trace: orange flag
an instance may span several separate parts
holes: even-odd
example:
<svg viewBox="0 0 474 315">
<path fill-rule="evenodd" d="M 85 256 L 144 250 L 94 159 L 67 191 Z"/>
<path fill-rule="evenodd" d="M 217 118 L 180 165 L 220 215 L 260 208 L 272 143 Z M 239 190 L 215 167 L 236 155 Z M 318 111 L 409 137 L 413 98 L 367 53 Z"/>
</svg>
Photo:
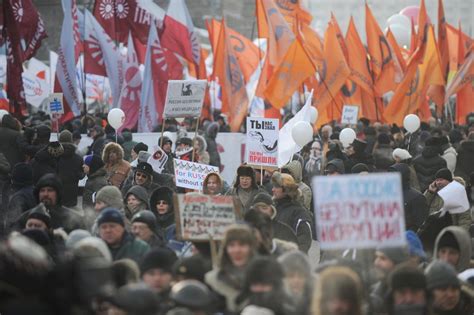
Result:
<svg viewBox="0 0 474 315">
<path fill-rule="evenodd" d="M 392 56 L 394 56 L 394 62 L 397 76 L 400 76 L 400 80 L 395 80 L 399 82 L 400 82 L 406 70 L 406 65 L 405 60 L 403 57 L 402 52 L 398 43 L 390 28 L 389 27 L 386 35 L 390 48 L 391 48 Z"/>
<path fill-rule="evenodd" d="M 444 85 L 444 80 L 441 68 L 440 60 L 432 27 L 429 27 L 425 52 L 421 65 L 414 59 L 409 63 L 407 72 L 403 81 L 399 84 L 391 101 L 386 108 L 384 112 L 384 117 L 388 123 L 395 123 L 400 126 L 403 122 L 404 117 L 408 114 L 418 111 L 424 99 L 426 91 L 428 85 Z"/>
<path fill-rule="evenodd" d="M 447 36 L 448 40 L 449 52 L 450 59 L 449 60 L 449 66 L 448 83 L 455 74 L 458 68 L 459 64 L 458 58 L 459 54 L 458 52 L 459 48 L 459 39 L 461 39 L 462 45 L 466 51 L 470 51 L 470 50 L 473 45 L 473 39 L 468 36 L 459 29 L 447 23 L 446 24 Z M 458 35 L 461 34 L 461 36 Z"/>
<path fill-rule="evenodd" d="M 421 1 L 418 18 L 418 27 L 417 42 L 417 46 L 419 47 L 423 47 L 421 52 L 423 55 L 427 40 L 428 30 L 430 25 L 429 20 L 426 9 L 425 2 L 426 1 L 422 0 Z"/>
<path fill-rule="evenodd" d="M 325 34 L 324 53 L 324 59 L 320 61 L 321 65 L 315 64 L 319 78 L 319 83 L 315 90 L 314 97 L 314 101 L 313 105 L 317 107 L 319 111 L 324 111 L 325 109 L 330 103 L 335 101 L 334 97 L 336 96 L 341 88 L 349 77 L 351 73 L 350 69 L 346 62 L 336 35 L 336 31 L 333 24 L 329 23 Z"/>
<path fill-rule="evenodd" d="M 438 3 L 438 45 L 443 73 L 445 75 L 445 79 L 447 79 L 448 70 L 449 64 L 449 50 L 447 34 L 445 14 L 442 0 L 439 0 Z"/>
<path fill-rule="evenodd" d="M 300 88 L 304 80 L 316 72 L 315 68 L 309 57 L 306 53 L 299 39 L 296 39 L 293 43 L 282 61 L 274 72 L 271 79 L 268 84 L 264 94 L 265 97 L 275 108 L 280 109 L 285 106 L 285 103 L 290 99 L 294 92 Z"/>
<path fill-rule="evenodd" d="M 251 76 L 256 70 L 259 64 L 260 57 L 262 54 L 257 46 L 250 40 L 241 34 L 228 27 L 226 29 L 234 54 L 238 61 L 242 72 L 244 76 L 245 82 L 249 81 Z M 215 46 L 219 36 L 222 23 L 214 19 L 209 23 L 207 24 L 209 33 L 210 41 L 213 47 Z"/>
<path fill-rule="evenodd" d="M 310 25 L 313 18 L 311 14 L 307 10 L 303 8 L 301 4 L 301 0 L 294 0 L 290 1 L 282 0 L 276 0 L 275 3 L 289 25 L 295 34 L 298 33 L 298 29 L 303 25 L 301 24 Z"/>
<path fill-rule="evenodd" d="M 382 32 L 369 7 L 366 2 L 365 6 L 366 10 L 366 27 L 368 50 L 370 57 L 370 63 L 374 74 L 375 90 L 376 95 L 381 96 L 385 93 L 391 90 L 395 90 L 396 86 L 394 79 L 395 71 L 390 47 L 386 38 Z"/>
<path fill-rule="evenodd" d="M 463 81 L 469 81 L 462 85 L 464 86 L 458 90 L 457 94 L 456 103 L 456 122 L 459 124 L 464 124 L 466 121 L 466 115 L 473 111 L 474 105 L 474 87 L 473 83 L 474 81 L 474 77 L 467 75 Z M 458 69 L 458 73 L 460 71 L 466 59 L 465 55 L 466 49 L 465 50 L 466 43 L 462 39 L 462 33 L 461 26 L 459 26 L 458 43 Z M 472 56 L 473 52 L 472 46 L 470 46 L 468 51 Z"/>
<path fill-rule="evenodd" d="M 308 53 L 309 57 L 312 59 L 315 64 L 317 59 L 321 60 L 323 57 L 323 46 L 322 41 L 317 32 L 312 29 L 309 25 L 302 24 L 300 28 L 300 33 L 299 33 L 301 41 L 305 47 L 305 49 Z"/>
<path fill-rule="evenodd" d="M 217 77 L 222 89 L 222 112 L 228 115 L 230 119 L 230 125 L 232 132 L 238 132 L 242 123 L 247 114 L 248 106 L 248 99 L 243 77 L 243 75 L 236 57 L 235 57 L 225 22 L 223 21 L 216 50 L 216 54 L 214 56 L 214 75 Z"/>
<path fill-rule="evenodd" d="M 336 36 L 338 40 L 344 55 L 344 56 L 347 62 L 348 60 L 348 50 L 345 41 L 344 37 L 337 21 L 333 13 L 331 11 L 331 16 L 330 23 L 332 23 L 334 27 L 336 34 Z"/>
<path fill-rule="evenodd" d="M 446 103 L 449 97 L 455 94 L 467 84 L 468 85 L 473 82 L 474 76 L 474 54 L 472 51 L 466 59 L 463 65 L 459 69 L 456 74 L 452 79 L 447 86 L 446 91 Z"/>
</svg>

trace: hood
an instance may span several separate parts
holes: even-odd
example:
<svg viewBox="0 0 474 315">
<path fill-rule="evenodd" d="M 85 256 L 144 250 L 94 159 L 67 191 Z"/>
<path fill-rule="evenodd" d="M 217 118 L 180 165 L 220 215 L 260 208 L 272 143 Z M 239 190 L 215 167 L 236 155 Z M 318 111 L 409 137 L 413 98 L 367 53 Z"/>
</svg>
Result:
<svg viewBox="0 0 474 315">
<path fill-rule="evenodd" d="M 425 158 L 432 158 L 436 156 L 440 155 L 441 151 L 440 147 L 436 146 L 425 146 L 425 148 L 423 148 L 421 155 Z"/>
<path fill-rule="evenodd" d="M 302 178 L 302 167 L 299 161 L 293 160 L 283 167 L 284 171 L 286 169 L 295 180 L 296 184 L 297 183 L 301 182 Z"/>
<path fill-rule="evenodd" d="M 397 172 L 401 173 L 402 185 L 404 190 L 410 188 L 410 170 L 408 165 L 404 163 L 399 163 L 393 165 L 389 167 L 388 171 L 391 172 Z"/>
<path fill-rule="evenodd" d="M 212 122 L 207 126 L 205 134 L 207 138 L 208 137 L 212 139 L 215 139 L 218 133 L 219 129 L 219 124 L 216 122 Z"/>
<path fill-rule="evenodd" d="M 169 213 L 170 213 L 174 212 L 173 205 L 173 193 L 174 193 L 170 188 L 166 187 L 160 187 L 153 191 L 153 192 L 150 197 L 150 200 L 149 205 L 151 210 L 157 217 L 157 219 L 160 215 L 156 212 L 156 204 L 159 200 L 163 200 L 167 201 L 169 205 L 168 212 Z"/>
<path fill-rule="evenodd" d="M 61 186 L 62 188 L 62 183 L 60 179 L 54 174 L 52 173 L 48 173 L 41 177 L 38 181 L 35 187 L 34 191 L 34 195 L 36 199 L 39 203 L 39 192 L 41 188 L 46 187 L 52 187 L 57 193 L 57 204 L 60 205 L 61 203 L 62 191 Z"/>
<path fill-rule="evenodd" d="M 18 131 L 19 130 L 17 121 L 16 120 L 14 117 L 8 114 L 7 114 L 5 115 L 4 115 L 1 121 L 1 126 L 6 128 Z"/>
<path fill-rule="evenodd" d="M 63 148 L 64 150 L 63 157 L 70 157 L 74 155 L 76 151 L 76 146 L 74 144 L 68 143 L 62 143 Z"/>
<path fill-rule="evenodd" d="M 469 266 L 471 255 L 471 240 L 469 235 L 467 231 L 460 227 L 456 226 L 448 226 L 441 231 L 436 238 L 434 252 L 434 257 L 437 257 L 437 253 L 439 249 L 438 245 L 443 237 L 450 233 L 453 235 L 459 246 L 460 252 L 460 257 L 458 263 L 455 267 L 458 273 L 459 273 L 467 269 Z"/>
<path fill-rule="evenodd" d="M 102 156 L 102 159 L 106 165 L 109 162 L 108 158 L 111 152 L 116 152 L 119 160 L 122 160 L 124 155 L 124 153 L 123 148 L 118 144 L 113 142 L 109 142 L 104 148 Z"/>
<path fill-rule="evenodd" d="M 199 142 L 200 146 L 200 151 L 197 153 L 205 152 L 203 151 L 207 151 L 207 143 L 204 137 L 200 136 L 201 135 L 196 135 L 196 140 Z"/>
<path fill-rule="evenodd" d="M 126 201 L 129 195 L 132 194 L 138 199 L 143 202 L 146 206 L 147 210 L 149 208 L 148 199 L 148 195 L 146 190 L 144 187 L 137 185 L 133 186 L 127 191 L 127 192 L 124 198 L 124 204 L 126 204 Z"/>
</svg>

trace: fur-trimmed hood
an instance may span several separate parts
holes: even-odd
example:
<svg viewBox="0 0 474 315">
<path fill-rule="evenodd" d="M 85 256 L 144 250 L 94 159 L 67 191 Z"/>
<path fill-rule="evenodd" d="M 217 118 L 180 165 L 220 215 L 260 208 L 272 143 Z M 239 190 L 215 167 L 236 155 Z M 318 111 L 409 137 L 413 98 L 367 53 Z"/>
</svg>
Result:
<svg viewBox="0 0 474 315">
<path fill-rule="evenodd" d="M 124 156 L 124 152 L 122 147 L 118 144 L 113 142 L 109 142 L 104 148 L 102 155 L 102 159 L 106 165 L 107 164 L 109 163 L 109 157 L 110 153 L 115 152 L 116 152 L 117 155 L 119 160 L 122 160 Z"/>
</svg>

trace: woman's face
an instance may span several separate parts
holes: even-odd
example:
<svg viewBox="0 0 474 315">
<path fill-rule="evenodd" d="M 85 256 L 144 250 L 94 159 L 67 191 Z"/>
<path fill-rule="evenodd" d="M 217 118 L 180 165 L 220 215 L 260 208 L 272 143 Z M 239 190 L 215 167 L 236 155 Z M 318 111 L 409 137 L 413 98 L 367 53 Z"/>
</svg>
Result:
<svg viewBox="0 0 474 315">
<path fill-rule="evenodd" d="M 300 295 L 304 293 L 305 286 L 306 282 L 306 278 L 301 273 L 297 272 L 289 272 L 284 279 L 284 281 L 290 291 L 295 295 Z"/>
<path fill-rule="evenodd" d="M 236 240 L 229 242 L 226 247 L 226 252 L 230 259 L 232 264 L 236 267 L 244 267 L 248 262 L 250 258 L 251 250 L 251 249 L 250 245 L 237 240 Z"/>
<path fill-rule="evenodd" d="M 209 194 L 213 195 L 219 193 L 220 187 L 218 179 L 216 175 L 213 175 L 208 178 L 207 185 L 206 187 Z"/>
<path fill-rule="evenodd" d="M 135 195 L 131 194 L 127 197 L 127 205 L 129 209 L 134 209 L 139 206 L 141 202 Z"/>
<path fill-rule="evenodd" d="M 159 214 L 166 214 L 168 211 L 169 205 L 167 201 L 163 200 L 159 200 L 156 204 L 156 209 Z"/>
</svg>

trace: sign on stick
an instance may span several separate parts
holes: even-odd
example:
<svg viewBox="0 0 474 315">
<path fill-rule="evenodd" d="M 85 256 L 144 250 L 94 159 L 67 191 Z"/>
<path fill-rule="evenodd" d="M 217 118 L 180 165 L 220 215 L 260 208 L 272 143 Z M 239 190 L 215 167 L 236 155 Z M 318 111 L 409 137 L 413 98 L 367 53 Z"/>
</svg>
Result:
<svg viewBox="0 0 474 315">
<path fill-rule="evenodd" d="M 341 120 L 342 125 L 343 124 L 357 124 L 358 118 L 359 107 L 358 106 L 348 105 L 344 105 L 343 108 Z"/>
<path fill-rule="evenodd" d="M 51 115 L 52 114 L 64 114 L 63 97 L 63 93 L 52 93 L 50 96 L 49 107 Z"/>
<path fill-rule="evenodd" d="M 246 159 L 247 163 L 253 165 L 271 166 L 278 167 L 278 149 L 279 127 L 279 120 L 277 119 L 247 117 L 247 131 L 246 154 Z"/>
<path fill-rule="evenodd" d="M 207 80 L 169 80 L 163 117 L 166 118 L 200 117 L 207 85 Z"/>
<path fill-rule="evenodd" d="M 179 187 L 196 190 L 202 190 L 203 182 L 205 178 L 208 174 L 212 172 L 219 173 L 218 167 L 202 164 L 192 162 L 178 159 L 174 159 L 174 166 L 175 172 L 176 186 Z"/>
</svg>

